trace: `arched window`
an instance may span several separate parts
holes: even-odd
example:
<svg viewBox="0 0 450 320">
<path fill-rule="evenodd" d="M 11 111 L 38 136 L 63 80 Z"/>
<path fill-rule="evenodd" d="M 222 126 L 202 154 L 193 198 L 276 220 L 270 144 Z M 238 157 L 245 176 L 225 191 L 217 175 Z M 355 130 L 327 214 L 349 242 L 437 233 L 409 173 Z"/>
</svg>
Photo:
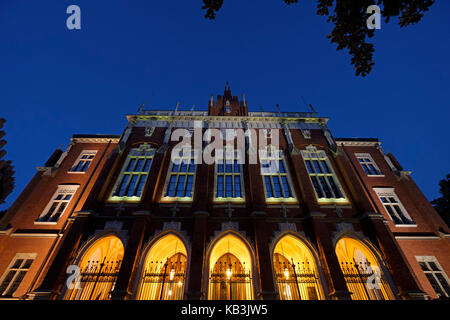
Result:
<svg viewBox="0 0 450 320">
<path fill-rule="evenodd" d="M 64 300 L 109 300 L 111 292 L 114 288 L 118 273 L 124 254 L 124 248 L 120 239 L 114 235 L 109 235 L 96 240 L 85 252 L 79 264 L 80 270 L 80 279 L 79 284 L 72 289 L 67 290 Z"/>
<path fill-rule="evenodd" d="M 323 299 L 323 294 L 321 287 L 316 264 L 310 249 L 301 241 L 297 238 L 291 235 L 285 235 L 276 245 L 274 251 L 273 261 L 279 293 L 281 300 L 318 300 Z"/>
<path fill-rule="evenodd" d="M 344 275 L 348 289 L 352 294 L 351 298 L 354 300 L 390 300 L 395 299 L 395 297 L 372 250 L 359 240 L 348 237 L 344 237 L 337 242 L 336 247 L 336 254 L 340 263 L 342 271 Z"/>
<path fill-rule="evenodd" d="M 137 300 L 178 300 L 183 299 L 184 295 L 185 275 L 186 271 L 187 255 L 186 249 L 182 241 L 176 236 L 172 234 L 168 234 L 153 244 L 146 257 L 144 264 L 143 273 L 137 296 Z"/>
<path fill-rule="evenodd" d="M 252 262 L 250 253 L 244 242 L 235 235 L 230 234 L 221 238 L 214 246 L 210 254 L 209 269 L 209 283 L 208 298 L 211 300 L 250 300 L 253 298 L 252 287 Z"/>
</svg>

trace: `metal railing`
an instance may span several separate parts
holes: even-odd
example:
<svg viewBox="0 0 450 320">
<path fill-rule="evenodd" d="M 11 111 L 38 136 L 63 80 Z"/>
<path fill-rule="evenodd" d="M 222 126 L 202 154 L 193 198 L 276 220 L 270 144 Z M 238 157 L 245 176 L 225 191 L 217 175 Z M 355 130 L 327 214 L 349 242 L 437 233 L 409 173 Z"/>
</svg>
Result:
<svg viewBox="0 0 450 320">
<path fill-rule="evenodd" d="M 310 266 L 308 262 L 297 262 L 291 261 L 291 263 L 279 262 L 276 266 L 276 277 L 281 301 L 282 300 L 321 300 L 322 298 L 319 279 L 315 269 Z"/>
<path fill-rule="evenodd" d="M 378 266 L 372 266 L 367 262 L 363 263 L 363 262 L 358 263 L 355 261 L 353 262 L 341 262 L 341 268 L 349 291 L 351 292 L 353 300 L 394 300 L 395 297 L 390 287 Z"/>
<path fill-rule="evenodd" d="M 148 266 L 144 272 L 138 297 L 139 300 L 180 300 L 184 298 L 185 270 L 186 264 L 182 262 L 169 262 L 164 263 L 156 261 L 152 261 Z"/>
<path fill-rule="evenodd" d="M 121 260 L 115 260 L 107 261 L 105 257 L 102 261 L 88 261 L 87 265 L 81 270 L 79 284 L 79 288 L 69 289 L 66 294 L 65 300 L 108 300 L 111 298 L 110 294 L 114 287 L 117 278 L 121 263 Z"/>
</svg>

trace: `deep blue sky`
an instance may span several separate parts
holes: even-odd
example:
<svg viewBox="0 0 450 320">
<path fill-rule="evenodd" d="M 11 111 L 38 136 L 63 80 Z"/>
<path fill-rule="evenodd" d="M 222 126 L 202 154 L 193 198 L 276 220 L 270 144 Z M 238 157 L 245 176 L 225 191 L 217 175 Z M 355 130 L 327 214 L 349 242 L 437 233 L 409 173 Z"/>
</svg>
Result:
<svg viewBox="0 0 450 320">
<path fill-rule="evenodd" d="M 230 82 L 233 95 L 245 94 L 250 107 L 264 106 L 264 110 L 273 110 L 277 102 L 284 111 L 302 111 L 306 109 L 301 96 L 314 105 L 321 115 L 330 117 L 329 125 L 335 137 L 377 137 L 383 141 L 383 147 L 394 154 L 405 168 L 413 171 L 413 177 L 430 200 L 438 196 L 438 181 L 449 173 L 450 65 L 450 1 L 438 1 L 419 25 L 402 29 L 393 21 L 375 32 L 375 68 L 367 78 L 355 77 L 347 52 L 337 50 L 326 37 L 333 27 L 324 18 L 315 14 L 315 0 L 302 0 L 300 4 L 288 6 L 281 0 L 263 1 L 226 0 L 215 21 L 204 19 L 201 0 L 148 1 L 52 0 L 0 0 L 0 117 L 6 118 L 7 158 L 13 160 L 16 171 L 16 189 L 0 209 L 7 208 L 20 193 L 36 172 L 35 166 L 41 166 L 58 146 L 66 147 L 73 133 L 121 134 L 126 122 L 125 115 L 135 112 L 143 101 L 147 101 L 146 108 L 169 108 L 179 101 L 184 105 L 206 106 L 210 94 L 222 94 L 226 80 Z M 70 32 L 66 27 L 66 8 L 72 4 L 80 5 L 82 13 L 82 30 Z"/>
</svg>

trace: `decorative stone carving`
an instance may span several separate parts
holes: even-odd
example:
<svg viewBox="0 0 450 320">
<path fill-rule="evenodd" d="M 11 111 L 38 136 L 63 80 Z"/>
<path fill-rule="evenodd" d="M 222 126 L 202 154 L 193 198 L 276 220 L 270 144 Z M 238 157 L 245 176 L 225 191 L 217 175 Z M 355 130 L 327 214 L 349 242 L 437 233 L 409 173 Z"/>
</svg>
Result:
<svg viewBox="0 0 450 320">
<path fill-rule="evenodd" d="M 149 137 L 153 135 L 155 128 L 156 127 L 145 127 L 145 137 Z"/>
<path fill-rule="evenodd" d="M 123 222 L 121 221 L 115 220 L 111 220 L 113 221 L 108 221 L 105 223 L 104 230 L 112 229 L 114 230 L 121 231 L 123 226 Z"/>
<path fill-rule="evenodd" d="M 362 232 L 356 232 L 354 228 L 352 223 L 348 223 L 343 222 L 335 224 L 336 230 L 336 231 L 332 233 L 332 239 L 336 240 L 337 239 L 342 235 L 347 234 L 351 234 L 355 235 L 360 239 L 368 240 L 364 235 Z"/>
<path fill-rule="evenodd" d="M 181 230 L 181 222 L 169 221 L 171 222 L 164 222 L 163 227 L 163 231 L 170 230 L 175 230 L 180 232 Z"/>
<path fill-rule="evenodd" d="M 302 133 L 304 138 L 307 139 L 311 139 L 311 131 L 309 130 L 301 130 Z"/>
</svg>

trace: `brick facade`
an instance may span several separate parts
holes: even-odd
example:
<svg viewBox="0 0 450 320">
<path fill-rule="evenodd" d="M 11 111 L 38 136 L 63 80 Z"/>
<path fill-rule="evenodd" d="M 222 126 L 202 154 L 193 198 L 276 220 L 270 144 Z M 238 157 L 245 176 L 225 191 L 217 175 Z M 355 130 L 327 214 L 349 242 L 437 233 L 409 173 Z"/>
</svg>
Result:
<svg viewBox="0 0 450 320">
<path fill-rule="evenodd" d="M 64 297 L 67 267 L 78 259 L 93 240 L 109 234 L 117 235 L 125 250 L 110 299 L 136 299 L 146 254 L 151 246 L 165 235 L 172 234 L 182 240 L 187 249 L 187 266 L 183 297 L 189 299 L 208 299 L 210 262 L 209 257 L 216 241 L 229 233 L 240 240 L 251 255 L 253 299 L 279 299 L 280 294 L 275 277 L 273 257 L 275 243 L 285 235 L 293 235 L 308 245 L 316 260 L 318 277 L 325 299 L 347 299 L 351 297 L 336 251 L 337 242 L 343 237 L 357 239 L 374 250 L 396 299 L 438 298 L 415 256 L 434 256 L 447 275 L 450 271 L 449 230 L 415 184 L 408 172 L 399 167 L 392 155 L 385 155 L 377 139 L 333 139 L 326 125 L 328 119 L 319 117 L 314 113 L 270 113 L 248 112 L 246 101 L 238 101 L 227 86 L 224 95 L 210 101 L 207 111 L 158 111 L 140 110 L 138 114 L 126 116 L 129 122 L 122 136 L 75 135 L 68 150 L 40 169 L 0 223 L 0 278 L 4 275 L 16 253 L 34 253 L 36 257 L 22 282 L 11 298 L 40 299 L 60 299 Z M 280 147 L 284 153 L 295 200 L 267 202 L 259 164 L 243 164 L 242 169 L 244 202 L 215 201 L 216 166 L 202 163 L 196 166 L 192 201 L 162 201 L 171 164 L 171 150 L 178 142 L 168 139 L 175 128 L 191 128 L 194 121 L 201 121 L 203 133 L 208 128 L 252 128 L 259 132 L 266 128 L 279 129 Z M 130 151 L 144 143 L 156 149 L 140 201 L 111 201 L 110 197 Z M 318 201 L 301 152 L 311 147 L 324 151 L 345 196 L 345 201 Z M 59 185 L 79 185 L 75 193 L 57 223 L 45 224 L 35 222 L 48 204 Z M 415 224 L 407 226 L 396 226 L 373 188 L 391 188 Z M 83 150 L 97 150 L 86 172 L 73 174 L 70 170 Z M 382 173 L 377 176 L 367 176 L 355 155 L 360 153 L 369 154 Z"/>
</svg>

